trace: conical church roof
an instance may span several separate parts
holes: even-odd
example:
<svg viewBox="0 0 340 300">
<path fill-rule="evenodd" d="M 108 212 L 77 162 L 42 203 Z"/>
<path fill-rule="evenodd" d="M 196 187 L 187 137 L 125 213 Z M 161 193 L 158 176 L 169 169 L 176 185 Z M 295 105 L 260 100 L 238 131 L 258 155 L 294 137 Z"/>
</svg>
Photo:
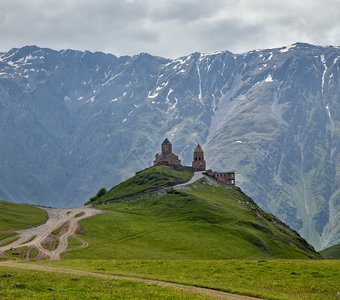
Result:
<svg viewBox="0 0 340 300">
<path fill-rule="evenodd" d="M 201 144 L 198 144 L 195 149 L 194 152 L 203 152 L 203 150 L 200 145 Z"/>
<path fill-rule="evenodd" d="M 171 144 L 169 140 L 167 138 L 163 141 L 162 145 L 169 144 Z"/>
</svg>

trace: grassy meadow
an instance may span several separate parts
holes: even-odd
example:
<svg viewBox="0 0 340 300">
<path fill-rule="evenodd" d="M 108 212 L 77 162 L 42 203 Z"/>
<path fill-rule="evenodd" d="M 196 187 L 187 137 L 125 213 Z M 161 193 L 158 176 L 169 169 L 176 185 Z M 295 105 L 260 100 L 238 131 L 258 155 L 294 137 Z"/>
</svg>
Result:
<svg viewBox="0 0 340 300">
<path fill-rule="evenodd" d="M 166 299 L 177 299 L 210 299 L 196 295 L 185 291 L 126 280 L 118 280 L 103 278 L 99 278 L 88 276 L 73 275 L 40 271 L 25 270 L 6 267 L 0 265 L 0 299 L 13 300 L 22 299 L 20 300 L 43 299 L 73 300 L 86 299 Z"/>
<path fill-rule="evenodd" d="M 167 281 L 216 289 L 233 293 L 256 296 L 266 299 L 298 300 L 305 299 L 321 300 L 336 299 L 340 296 L 340 261 L 314 260 L 198 260 L 185 260 L 181 261 L 175 260 L 62 260 L 51 264 L 57 267 L 65 267 L 102 273 L 126 275 Z"/>
</svg>

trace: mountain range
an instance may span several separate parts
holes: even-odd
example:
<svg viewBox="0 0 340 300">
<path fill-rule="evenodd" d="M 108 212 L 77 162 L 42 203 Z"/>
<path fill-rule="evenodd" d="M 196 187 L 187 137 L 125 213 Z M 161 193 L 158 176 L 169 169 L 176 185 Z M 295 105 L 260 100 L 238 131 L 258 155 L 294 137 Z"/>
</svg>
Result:
<svg viewBox="0 0 340 300">
<path fill-rule="evenodd" d="M 225 51 L 208 54 L 196 53 L 175 59 L 169 59 L 142 53 L 138 55 L 117 57 L 111 54 L 65 50 L 59 51 L 31 46 L 0 53 L 0 162 L 0 198 L 61 207 L 77 206 L 85 202 L 101 187 L 110 187 L 129 177 L 139 170 L 151 165 L 162 140 L 167 137 L 172 141 L 174 150 L 186 165 L 191 164 L 193 150 L 198 141 L 204 149 L 208 167 L 217 170 L 235 170 L 237 184 L 263 208 L 275 214 L 300 234 L 318 250 L 340 242 L 340 185 L 339 128 L 340 108 L 338 98 L 340 94 L 340 48 L 331 46 L 326 47 L 297 43 L 287 47 L 259 50 L 238 54 Z"/>
</svg>

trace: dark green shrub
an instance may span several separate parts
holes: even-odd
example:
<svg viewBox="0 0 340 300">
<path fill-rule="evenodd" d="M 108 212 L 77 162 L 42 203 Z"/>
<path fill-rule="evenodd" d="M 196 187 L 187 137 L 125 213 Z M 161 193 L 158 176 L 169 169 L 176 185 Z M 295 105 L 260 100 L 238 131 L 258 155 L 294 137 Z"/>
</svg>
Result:
<svg viewBox="0 0 340 300">
<path fill-rule="evenodd" d="M 96 198 L 98 198 L 104 195 L 104 193 L 105 195 L 107 191 L 106 188 L 101 188 L 98 192 L 96 196 L 98 197 Z"/>
<path fill-rule="evenodd" d="M 105 194 L 106 194 L 107 191 L 106 188 L 100 188 L 96 195 L 90 198 L 88 202 L 84 203 L 86 204 L 89 204 L 93 202 Z"/>
</svg>

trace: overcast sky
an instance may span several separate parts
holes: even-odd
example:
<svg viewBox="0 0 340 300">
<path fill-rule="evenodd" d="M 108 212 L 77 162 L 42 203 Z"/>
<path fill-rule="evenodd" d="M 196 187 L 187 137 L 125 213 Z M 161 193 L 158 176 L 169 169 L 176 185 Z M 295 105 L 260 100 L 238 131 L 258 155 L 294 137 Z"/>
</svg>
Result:
<svg viewBox="0 0 340 300">
<path fill-rule="evenodd" d="M 155 55 L 174 58 L 197 51 L 208 53 L 223 50 L 229 50 L 236 53 L 262 48 L 278 47 L 299 41 L 322 45 L 340 45 L 340 0 L 170 0 L 1 0 L 0 5 L 0 51 L 6 51 L 14 47 L 21 47 L 27 45 L 34 45 L 56 49 L 72 49 L 109 52 L 118 55 L 130 55 L 146 52 Z"/>
</svg>

